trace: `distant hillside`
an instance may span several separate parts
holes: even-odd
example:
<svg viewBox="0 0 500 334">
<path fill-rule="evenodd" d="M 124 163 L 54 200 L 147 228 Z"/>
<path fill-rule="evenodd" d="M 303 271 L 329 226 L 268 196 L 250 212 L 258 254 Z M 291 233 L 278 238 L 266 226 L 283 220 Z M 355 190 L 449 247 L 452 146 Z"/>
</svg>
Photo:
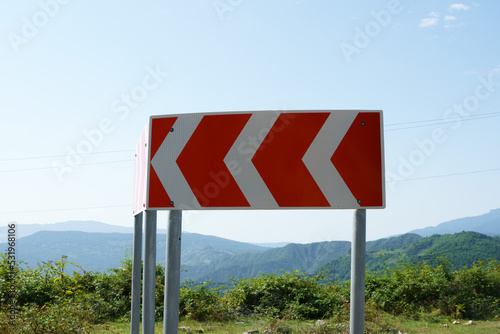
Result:
<svg viewBox="0 0 500 334">
<path fill-rule="evenodd" d="M 17 239 L 16 246 L 16 258 L 25 262 L 29 267 L 36 267 L 37 263 L 61 260 L 61 256 L 67 256 L 67 260 L 81 264 L 84 269 L 92 271 L 104 271 L 111 268 L 120 266 L 120 261 L 125 258 L 127 251 L 130 251 L 133 238 L 131 234 L 113 233 L 91 233 L 71 231 L 41 231 L 29 236 Z M 5 243 L 0 245 L 0 251 L 4 251 L 7 247 Z"/>
<path fill-rule="evenodd" d="M 346 241 L 335 241 L 306 244 L 290 244 L 284 247 L 271 249 L 261 253 L 249 254 L 241 254 L 230 258 L 226 261 L 220 263 L 215 269 L 197 277 L 197 280 L 204 280 L 211 279 L 216 282 L 228 282 L 230 277 L 238 279 L 244 277 L 257 276 L 263 273 L 279 273 L 283 270 L 290 272 L 303 269 L 306 272 L 312 272 L 317 268 L 328 261 L 348 254 L 350 250 L 350 242 Z"/>
<path fill-rule="evenodd" d="M 16 230 L 17 238 L 25 237 L 41 231 L 73 231 L 97 233 L 133 233 L 133 228 L 108 224 L 96 221 L 69 221 L 65 222 L 60 222 L 49 224 L 16 224 Z M 2 236 L 7 234 L 7 226 L 0 226 L 0 233 Z M 4 242 L 7 240 L 0 239 Z"/>
<path fill-rule="evenodd" d="M 184 269 L 181 273 L 181 279 L 185 279 L 189 278 L 195 280 L 200 276 L 209 271 L 215 270 L 220 264 L 227 261 L 235 256 L 246 254 L 250 256 L 255 253 L 260 253 L 270 249 L 267 248 L 217 237 L 204 235 L 193 233 L 183 233 L 183 238 L 181 244 L 181 269 Z M 157 261 L 163 265 L 165 264 L 166 235 L 159 235 L 157 249 L 161 250 L 157 255 Z"/>
<path fill-rule="evenodd" d="M 416 234 L 409 233 L 396 237 L 386 238 L 373 241 L 366 242 L 366 252 L 377 252 L 381 250 L 388 250 L 392 249 L 401 248 L 411 244 L 422 239 L 422 237 Z"/>
<path fill-rule="evenodd" d="M 133 238 L 133 234 L 117 233 L 92 233 L 72 231 L 41 231 L 32 235 L 16 240 L 17 259 L 24 260 L 30 267 L 35 267 L 37 263 L 60 260 L 62 255 L 68 256 L 67 260 L 81 264 L 86 270 L 99 271 L 104 271 L 110 268 L 120 267 L 120 261 L 131 254 Z M 216 237 L 190 233 L 183 233 L 181 247 L 181 261 L 183 265 L 196 267 L 197 266 L 213 268 L 220 262 L 224 261 L 232 256 L 243 253 L 264 252 L 267 248 Z M 157 234 L 157 262 L 163 265 L 165 264 L 165 256 L 166 234 Z M 0 247 L 1 253 L 8 247 L 4 242 Z"/>
<path fill-rule="evenodd" d="M 252 244 L 263 247 L 274 248 L 283 247 L 291 243 L 292 242 L 278 242 L 274 243 L 252 243 Z"/>
<path fill-rule="evenodd" d="M 491 236 L 496 235 L 500 235 L 500 209 L 495 209 L 485 214 L 478 216 L 461 218 L 442 223 L 434 227 L 429 227 L 408 232 L 410 233 L 414 233 L 424 237 L 430 236 L 434 234 L 452 234 L 464 231 L 471 231 L 480 233 Z"/>
<path fill-rule="evenodd" d="M 500 236 L 493 237 L 474 232 L 462 232 L 451 235 L 435 235 L 425 238 L 420 237 L 414 234 L 405 235 L 393 238 L 385 239 L 385 246 L 381 247 L 381 240 L 375 241 L 372 247 L 367 244 L 366 265 L 367 271 L 376 271 L 384 269 L 384 267 L 395 267 L 398 263 L 403 262 L 418 263 L 424 261 L 432 265 L 436 265 L 436 259 L 441 257 L 450 260 L 451 269 L 459 269 L 472 266 L 475 261 L 482 261 L 496 260 L 500 261 Z M 335 259 L 319 267 L 316 272 L 324 271 L 331 280 L 350 280 L 350 254 L 343 257 Z M 404 237 L 405 242 L 401 242 Z M 380 246 L 375 246 L 377 242 Z M 397 246 L 400 242 L 401 246 Z"/>
</svg>

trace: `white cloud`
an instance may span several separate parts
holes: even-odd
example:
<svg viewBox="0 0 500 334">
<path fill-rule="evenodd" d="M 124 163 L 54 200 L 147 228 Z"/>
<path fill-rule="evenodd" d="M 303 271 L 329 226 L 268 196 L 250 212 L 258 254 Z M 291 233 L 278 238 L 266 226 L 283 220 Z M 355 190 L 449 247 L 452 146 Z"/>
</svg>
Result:
<svg viewBox="0 0 500 334">
<path fill-rule="evenodd" d="M 470 7 L 464 4 L 459 3 L 455 3 L 455 4 L 450 5 L 448 9 L 451 11 L 458 10 L 456 11 L 463 10 L 468 10 Z"/>
<path fill-rule="evenodd" d="M 432 12 L 429 13 L 429 16 L 432 17 L 438 17 L 441 15 L 437 12 L 432 11 Z"/>
<path fill-rule="evenodd" d="M 427 18 L 421 19 L 419 26 L 423 28 L 428 27 L 434 26 L 438 24 L 439 19 L 431 17 L 432 18 Z"/>
<path fill-rule="evenodd" d="M 446 15 L 444 18 L 445 21 L 453 21 L 457 19 L 455 16 Z"/>
</svg>

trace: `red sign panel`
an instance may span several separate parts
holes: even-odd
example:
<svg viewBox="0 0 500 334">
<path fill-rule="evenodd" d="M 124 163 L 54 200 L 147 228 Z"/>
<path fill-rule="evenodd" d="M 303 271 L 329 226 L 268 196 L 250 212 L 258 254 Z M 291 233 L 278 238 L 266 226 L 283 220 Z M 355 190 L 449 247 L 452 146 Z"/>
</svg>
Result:
<svg viewBox="0 0 500 334">
<path fill-rule="evenodd" d="M 329 209 L 385 208 L 385 197 L 383 151 L 382 111 L 361 111 L 321 110 L 317 111 L 267 111 L 220 113 L 205 113 L 153 116 L 139 141 L 136 159 L 134 214 L 146 209 L 188 210 L 199 209 Z"/>
</svg>

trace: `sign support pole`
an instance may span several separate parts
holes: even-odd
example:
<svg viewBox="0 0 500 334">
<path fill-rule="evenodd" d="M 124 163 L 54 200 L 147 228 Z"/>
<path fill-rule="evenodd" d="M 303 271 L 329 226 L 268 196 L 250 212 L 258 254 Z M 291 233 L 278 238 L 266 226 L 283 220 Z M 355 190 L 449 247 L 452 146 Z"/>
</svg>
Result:
<svg viewBox="0 0 500 334">
<path fill-rule="evenodd" d="M 356 209 L 354 214 L 353 229 L 353 235 L 351 249 L 351 281 L 350 314 L 350 334 L 360 334 L 364 333 L 365 290 L 365 258 L 366 236 L 366 209 Z"/>
<path fill-rule="evenodd" d="M 164 308 L 164 315 L 163 334 L 178 334 L 179 306 L 180 284 L 181 239 L 182 231 L 182 211 L 178 210 L 170 210 L 167 229 L 166 252 L 165 275 Z"/>
<path fill-rule="evenodd" d="M 143 297 L 142 316 L 143 334 L 154 334 L 155 318 L 155 291 L 156 269 L 156 242 L 157 220 L 157 211 L 153 210 L 145 210 L 146 214 L 144 256 L 143 287 Z"/>
<path fill-rule="evenodd" d="M 141 274 L 142 243 L 143 214 L 143 211 L 134 216 L 134 226 L 133 249 L 132 272 L 131 295 L 131 323 L 130 330 L 131 334 L 139 334 L 140 326 L 140 320 Z"/>
</svg>

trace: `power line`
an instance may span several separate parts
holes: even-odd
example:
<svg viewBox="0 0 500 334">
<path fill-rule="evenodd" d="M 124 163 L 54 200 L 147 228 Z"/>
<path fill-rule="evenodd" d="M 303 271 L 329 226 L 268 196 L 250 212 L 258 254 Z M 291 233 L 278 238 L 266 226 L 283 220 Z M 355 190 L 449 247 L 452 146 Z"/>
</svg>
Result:
<svg viewBox="0 0 500 334">
<path fill-rule="evenodd" d="M 427 179 L 440 178 L 454 176 L 470 174 L 481 173 L 487 172 L 500 171 L 500 168 L 493 168 L 495 169 L 480 170 L 464 172 L 446 174 L 430 176 L 427 176 L 415 178 L 409 178 L 400 180 L 396 180 L 388 181 L 385 183 L 402 182 L 411 181 Z"/>
<path fill-rule="evenodd" d="M 456 117 L 445 120 L 439 118 L 440 122 L 435 122 L 438 120 L 417 121 L 412 123 L 432 122 L 434 121 L 434 123 L 403 127 L 394 129 L 386 129 L 383 131 L 388 132 L 402 130 L 422 127 L 431 126 L 454 123 L 458 121 L 462 122 L 463 121 L 470 121 L 500 116 L 500 113 L 490 113 L 492 114 L 487 114 L 471 116 L 464 118 Z M 405 124 L 411 124 L 412 122 L 404 123 L 389 124 L 385 126 L 395 126 Z"/>
<path fill-rule="evenodd" d="M 26 157 L 14 158 L 0 159 L 0 161 L 12 161 L 27 160 L 38 159 L 53 158 L 64 157 L 68 156 L 67 154 L 65 155 L 61 155 L 41 156 L 30 156 Z M 81 155 L 83 156 L 112 153 L 125 152 L 132 152 L 135 150 L 129 149 L 123 150 L 104 151 L 98 152 L 88 153 Z"/>
<path fill-rule="evenodd" d="M 441 118 L 436 118 L 438 119 L 432 119 L 416 121 L 402 122 L 398 123 L 386 124 L 386 126 L 390 126 L 403 125 L 420 123 L 438 121 L 442 121 L 445 119 Z M 474 115 L 467 116 L 467 118 L 485 116 L 496 115 L 500 115 L 500 112 L 495 112 L 493 113 L 486 113 Z M 454 117 L 446 118 L 449 120 L 459 120 L 464 118 L 465 117 L 456 116 Z"/>
<path fill-rule="evenodd" d="M 20 211 L 0 212 L 0 214 L 10 214 L 31 213 L 51 212 L 64 211 L 81 210 L 100 209 L 115 208 L 124 207 L 128 207 L 132 208 L 132 204 L 122 204 L 124 205 L 119 205 L 99 206 L 87 207 L 67 208 L 53 209 L 35 210 L 25 211 L 27 210 Z"/>
<path fill-rule="evenodd" d="M 97 165 L 108 164 L 126 162 L 130 162 L 135 160 L 133 159 L 128 159 L 126 160 L 109 161 L 105 162 L 91 163 L 75 165 L 74 167 L 86 166 Z M 36 170 L 51 169 L 55 167 L 36 167 L 34 168 L 19 169 L 5 170 L 1 170 L 0 173 L 14 172 L 31 171 Z"/>
</svg>

